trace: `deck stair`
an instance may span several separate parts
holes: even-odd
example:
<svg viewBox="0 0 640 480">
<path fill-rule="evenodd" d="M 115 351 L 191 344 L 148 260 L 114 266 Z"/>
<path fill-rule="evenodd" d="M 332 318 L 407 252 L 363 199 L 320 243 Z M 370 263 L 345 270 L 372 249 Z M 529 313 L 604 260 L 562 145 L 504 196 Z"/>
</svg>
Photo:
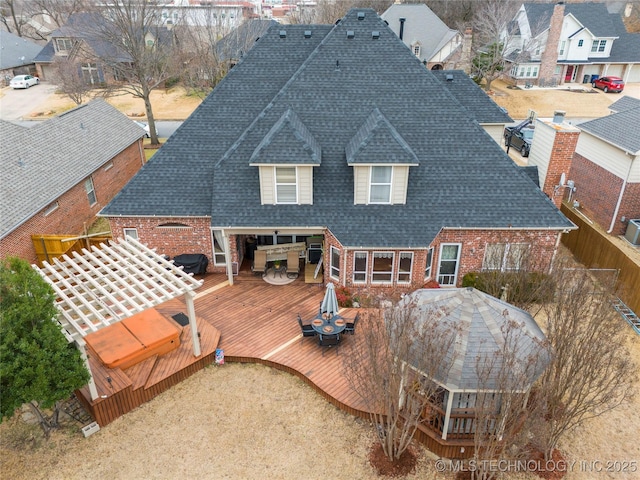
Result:
<svg viewBox="0 0 640 480">
<path fill-rule="evenodd" d="M 640 320 L 638 316 L 625 304 L 618 298 L 613 303 L 615 310 L 619 312 L 623 318 L 627 321 L 636 332 L 636 333 L 640 334 Z"/>
</svg>

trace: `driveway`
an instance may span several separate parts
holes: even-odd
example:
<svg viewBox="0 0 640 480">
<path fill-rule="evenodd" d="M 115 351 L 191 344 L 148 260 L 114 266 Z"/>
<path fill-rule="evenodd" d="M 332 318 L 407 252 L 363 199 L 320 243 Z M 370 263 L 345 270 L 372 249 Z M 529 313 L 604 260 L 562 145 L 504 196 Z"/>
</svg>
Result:
<svg viewBox="0 0 640 480">
<path fill-rule="evenodd" d="M 11 121 L 22 120 L 39 105 L 44 103 L 56 90 L 56 86 L 47 82 L 43 82 L 38 85 L 32 87 L 28 89 L 22 89 L 14 90 L 9 87 L 2 88 L 0 92 L 0 119 Z"/>
</svg>

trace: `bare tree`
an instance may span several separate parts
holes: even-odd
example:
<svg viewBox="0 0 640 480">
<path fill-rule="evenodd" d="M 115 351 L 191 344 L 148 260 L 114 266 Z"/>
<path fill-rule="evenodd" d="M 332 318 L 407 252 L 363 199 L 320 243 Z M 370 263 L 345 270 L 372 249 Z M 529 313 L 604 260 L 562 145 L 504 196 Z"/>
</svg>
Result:
<svg viewBox="0 0 640 480">
<path fill-rule="evenodd" d="M 147 119 L 149 125 L 152 144 L 159 145 L 151 101 L 151 92 L 160 87 L 175 73 L 171 70 L 175 44 L 172 32 L 162 25 L 162 15 L 157 1 L 113 0 L 103 5 L 100 11 L 105 20 L 93 28 L 90 35 L 105 47 L 98 52 L 94 52 L 98 61 L 110 71 L 117 82 L 107 82 L 106 95 L 130 94 L 143 100 Z"/>
<path fill-rule="evenodd" d="M 472 62 L 472 72 L 478 82 L 484 79 L 486 83 L 485 88 L 490 91 L 492 81 L 499 77 L 503 72 L 505 63 L 504 56 L 505 52 L 509 50 L 513 35 L 510 23 L 521 4 L 512 0 L 481 0 L 476 7 L 473 24 L 474 37 L 473 48 L 474 58 Z"/>
<path fill-rule="evenodd" d="M 345 364 L 350 385 L 366 404 L 383 451 L 392 462 L 398 460 L 408 447 L 419 424 L 426 420 L 425 415 L 438 390 L 438 385 L 434 379 L 445 377 L 455 359 L 453 345 L 456 338 L 456 329 L 454 325 L 442 321 L 443 312 L 419 309 L 413 301 L 403 301 L 383 310 L 369 309 L 363 318 L 362 341 L 351 343 Z"/>
<path fill-rule="evenodd" d="M 0 0 L 0 20 L 7 31 L 21 37 L 25 36 L 23 31 L 28 23 L 28 16 L 24 13 L 25 6 L 23 1 L 17 0 Z"/>
<path fill-rule="evenodd" d="M 514 460 L 525 456 L 528 439 L 524 430 L 525 420 L 531 413 L 527 406 L 527 400 L 533 382 L 549 361 L 549 353 L 547 345 L 535 338 L 527 337 L 524 326 L 513 319 L 507 318 L 501 328 L 497 350 L 479 354 L 476 364 L 476 373 L 478 380 L 478 391 L 475 398 L 474 413 L 474 452 L 475 468 L 472 472 L 474 477 L 485 480 L 493 478 L 498 472 L 490 467 L 503 460 Z"/>
<path fill-rule="evenodd" d="M 635 392 L 635 385 L 638 379 L 637 370 L 625 345 L 628 331 L 625 324 L 612 308 L 611 297 L 603 288 L 595 284 L 588 271 L 567 268 L 568 264 L 563 260 L 555 271 L 556 295 L 554 301 L 548 304 L 544 310 L 546 318 L 546 335 L 554 353 L 550 365 L 542 377 L 536 394 L 538 418 L 546 420 L 533 425 L 534 437 L 548 460 L 561 438 L 589 419 L 599 416 L 630 400 Z"/>
<path fill-rule="evenodd" d="M 88 97 L 92 87 L 90 83 L 86 82 L 79 70 L 78 64 L 63 57 L 56 57 L 53 62 L 52 66 L 53 76 L 53 80 L 60 91 L 78 105 L 79 105 Z"/>
</svg>

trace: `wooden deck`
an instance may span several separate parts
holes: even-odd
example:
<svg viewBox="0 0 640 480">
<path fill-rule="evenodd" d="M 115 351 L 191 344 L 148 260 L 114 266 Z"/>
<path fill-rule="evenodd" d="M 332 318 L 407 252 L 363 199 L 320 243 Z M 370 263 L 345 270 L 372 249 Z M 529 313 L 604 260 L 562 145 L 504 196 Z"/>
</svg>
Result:
<svg viewBox="0 0 640 480">
<path fill-rule="evenodd" d="M 306 284 L 303 275 L 288 285 L 276 286 L 268 284 L 244 268 L 234 278 L 234 285 L 228 285 L 226 276 L 219 274 L 208 274 L 194 299 L 202 347 L 202 357 L 194 358 L 191 348 L 191 336 L 188 326 L 181 336 L 182 343 L 178 349 L 166 355 L 149 359 L 124 371 L 104 369 L 91 355 L 90 359 L 99 394 L 108 396 L 90 402 L 87 387 L 80 391 L 83 402 L 99 424 L 103 425 L 132 409 L 122 405 L 138 406 L 214 361 L 216 347 L 224 350 L 225 362 L 242 362 L 261 363 L 294 374 L 310 385 L 335 406 L 359 417 L 370 418 L 364 401 L 352 390 L 344 373 L 343 360 L 347 354 L 349 343 L 362 341 L 357 331 L 355 335 L 344 335 L 341 347 L 322 350 L 314 338 L 302 338 L 296 319 L 297 313 L 304 319 L 312 319 L 316 314 L 325 292 L 323 284 Z M 436 434 L 427 430 L 419 433 L 418 438 L 437 454 L 451 457 L 460 456 L 460 447 L 465 446 L 465 453 L 472 450 L 473 440 L 445 442 L 442 446 Z M 157 310 L 167 316 L 186 311 L 183 299 L 176 299 L 159 306 Z M 346 318 L 354 318 L 357 311 L 353 309 L 343 309 L 340 314 Z M 120 397 L 117 401 L 108 402 L 111 396 Z"/>
</svg>

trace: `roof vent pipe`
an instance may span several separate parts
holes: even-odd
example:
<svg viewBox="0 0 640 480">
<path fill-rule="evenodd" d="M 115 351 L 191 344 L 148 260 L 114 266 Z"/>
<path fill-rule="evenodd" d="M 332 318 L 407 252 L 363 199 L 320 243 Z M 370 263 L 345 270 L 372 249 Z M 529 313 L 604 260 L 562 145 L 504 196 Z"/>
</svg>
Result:
<svg viewBox="0 0 640 480">
<path fill-rule="evenodd" d="M 555 124 L 562 124 L 564 121 L 565 116 L 566 112 L 564 111 L 554 111 L 554 114 L 552 122 Z"/>
<path fill-rule="evenodd" d="M 405 18 L 401 18 L 399 19 L 400 23 L 399 38 L 401 40 L 403 40 L 404 26 L 406 20 Z"/>
</svg>

